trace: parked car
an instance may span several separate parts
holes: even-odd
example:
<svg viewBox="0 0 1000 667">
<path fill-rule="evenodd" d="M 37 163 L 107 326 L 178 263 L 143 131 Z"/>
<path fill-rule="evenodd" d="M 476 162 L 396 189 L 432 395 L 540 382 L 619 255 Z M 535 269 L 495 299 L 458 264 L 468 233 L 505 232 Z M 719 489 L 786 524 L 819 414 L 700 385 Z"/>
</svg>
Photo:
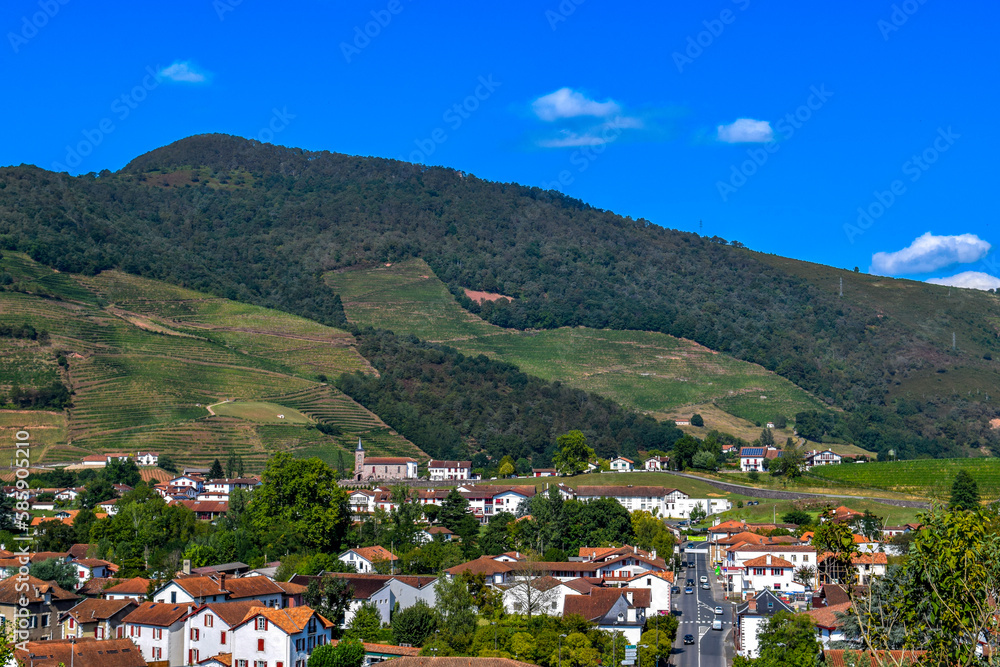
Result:
<svg viewBox="0 0 1000 667">
<path fill-rule="evenodd" d="M 693 586 L 695 583 L 694 579 L 689 578 L 688 580 L 687 578 L 686 584 L 689 586 Z"/>
<path fill-rule="evenodd" d="M 683 641 L 685 645 L 690 644 L 695 644 L 695 640 L 694 636 L 690 634 L 686 634 L 683 639 Z"/>
<path fill-rule="evenodd" d="M 679 586 L 673 586 L 672 589 L 672 593 L 674 594 L 678 594 L 680 593 L 680 589 Z"/>
<path fill-rule="evenodd" d="M 703 575 L 702 575 L 699 580 L 701 584 L 708 583 L 708 581 L 709 581 L 707 576 Z"/>
</svg>

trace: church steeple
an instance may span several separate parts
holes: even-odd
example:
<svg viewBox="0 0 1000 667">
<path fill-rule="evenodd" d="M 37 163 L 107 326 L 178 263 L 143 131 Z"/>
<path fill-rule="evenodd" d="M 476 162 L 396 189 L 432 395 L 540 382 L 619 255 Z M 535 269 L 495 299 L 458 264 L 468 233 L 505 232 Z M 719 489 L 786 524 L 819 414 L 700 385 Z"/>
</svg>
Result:
<svg viewBox="0 0 1000 667">
<path fill-rule="evenodd" d="M 354 453 L 355 460 L 354 479 L 359 480 L 363 478 L 365 454 L 363 447 L 361 438 L 359 437 L 356 449 Z"/>
</svg>

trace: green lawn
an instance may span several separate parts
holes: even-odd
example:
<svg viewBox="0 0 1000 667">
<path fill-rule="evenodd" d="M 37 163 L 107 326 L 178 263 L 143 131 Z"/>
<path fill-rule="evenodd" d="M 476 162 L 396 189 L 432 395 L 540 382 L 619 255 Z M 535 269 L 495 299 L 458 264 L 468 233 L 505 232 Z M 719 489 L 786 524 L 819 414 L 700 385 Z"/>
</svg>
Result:
<svg viewBox="0 0 1000 667">
<path fill-rule="evenodd" d="M 254 401 L 239 401 L 233 402 L 218 403 L 212 406 L 212 410 L 218 415 L 234 417 L 258 423 L 287 424 L 303 424 L 312 423 L 311 419 L 297 410 L 270 402 Z"/>
</svg>

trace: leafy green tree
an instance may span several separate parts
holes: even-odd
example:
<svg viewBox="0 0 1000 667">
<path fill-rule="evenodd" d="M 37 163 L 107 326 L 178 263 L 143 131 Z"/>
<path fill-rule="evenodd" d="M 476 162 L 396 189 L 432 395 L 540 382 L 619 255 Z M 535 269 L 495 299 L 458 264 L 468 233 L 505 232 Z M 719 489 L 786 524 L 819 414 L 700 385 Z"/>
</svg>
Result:
<svg viewBox="0 0 1000 667">
<path fill-rule="evenodd" d="M 103 472 L 105 478 L 112 484 L 120 484 L 135 487 L 141 480 L 141 476 L 138 467 L 134 461 L 130 459 L 122 460 L 115 458 L 108 462 Z"/>
<path fill-rule="evenodd" d="M 102 502 L 116 497 L 117 492 L 110 481 L 104 475 L 100 475 L 87 484 L 79 499 L 80 506 L 87 509 L 92 509 Z"/>
<path fill-rule="evenodd" d="M 381 616 L 377 608 L 373 603 L 366 601 L 357 610 L 351 620 L 345 633 L 345 637 L 368 643 L 378 643 L 382 622 Z"/>
<path fill-rule="evenodd" d="M 530 462 L 526 458 L 522 457 L 518 458 L 515 464 L 516 473 L 521 476 L 530 475 L 532 470 Z"/>
<path fill-rule="evenodd" d="M 556 442 L 559 450 L 552 458 L 553 465 L 561 473 L 565 475 L 575 475 L 587 470 L 587 464 L 595 455 L 594 450 L 588 446 L 586 438 L 582 431 L 572 430 L 567 433 L 557 437 Z"/>
<path fill-rule="evenodd" d="M 759 439 L 760 446 L 765 447 L 774 447 L 775 442 L 771 429 L 765 428 L 761 432 Z"/>
<path fill-rule="evenodd" d="M 343 624 L 346 611 L 349 607 L 354 597 L 354 592 L 352 587 L 345 579 L 337 577 L 326 577 L 310 580 L 307 586 L 307 590 L 303 595 L 303 600 L 312 608 L 339 627 Z"/>
<path fill-rule="evenodd" d="M 692 467 L 695 468 L 709 470 L 714 470 L 716 466 L 716 459 L 714 455 L 707 451 L 698 451 L 692 458 Z"/>
<path fill-rule="evenodd" d="M 502 478 L 510 477 L 514 474 L 515 470 L 513 465 L 509 462 L 505 462 L 500 465 L 498 471 L 498 475 Z"/>
<path fill-rule="evenodd" d="M 956 475 L 952 487 L 951 496 L 949 505 L 950 509 L 973 510 L 979 507 L 980 497 L 977 484 L 975 480 L 967 470 L 961 469 Z"/>
<path fill-rule="evenodd" d="M 469 503 L 454 487 L 443 501 L 438 514 L 438 521 L 445 527 L 461 538 L 463 552 L 470 556 L 476 547 L 479 530 L 479 522 L 468 510 Z"/>
<path fill-rule="evenodd" d="M 226 478 L 232 478 L 236 476 L 237 465 L 236 454 L 235 450 L 230 450 L 225 467 L 225 474 Z M 342 457 L 342 450 L 338 450 L 338 452 Z"/>
<path fill-rule="evenodd" d="M 428 637 L 433 634 L 437 626 L 437 613 L 425 602 L 421 599 L 409 607 L 394 614 L 391 620 L 391 625 L 396 643 L 408 643 L 412 646 L 422 646 Z"/>
<path fill-rule="evenodd" d="M 793 509 L 781 516 L 781 521 L 784 523 L 793 524 L 800 526 L 809 524 L 812 520 L 811 516 L 803 510 L 799 509 Z"/>
<path fill-rule="evenodd" d="M 220 462 L 218 458 L 215 458 L 209 470 L 208 475 L 208 479 L 222 479 L 225 473 Z"/>
<path fill-rule="evenodd" d="M 176 464 L 169 455 L 159 455 L 157 462 L 157 466 L 162 469 L 175 474 L 178 473 L 178 468 Z"/>
<path fill-rule="evenodd" d="M 639 643 L 647 647 L 641 650 L 639 667 L 656 667 L 669 659 L 679 626 L 679 620 L 675 615 L 662 616 L 658 615 L 647 619 L 647 630 L 643 632 Z"/>
<path fill-rule="evenodd" d="M 689 515 L 690 520 L 692 524 L 698 523 L 707 517 L 707 513 L 701 505 L 696 505 L 698 506 L 693 507 Z"/>
<path fill-rule="evenodd" d="M 757 483 L 760 478 L 760 473 L 756 470 L 752 470 L 747 473 L 747 478 L 749 482 L 753 483 Z"/>
<path fill-rule="evenodd" d="M 477 613 L 474 599 L 465 580 L 459 577 L 451 578 L 440 576 L 435 585 L 436 601 L 436 609 L 440 615 L 439 627 L 445 636 L 449 636 L 452 646 L 459 647 L 465 646 L 470 643 L 477 624 Z"/>
<path fill-rule="evenodd" d="M 38 563 L 32 564 L 29 568 L 29 574 L 45 581 L 54 581 L 57 585 L 66 590 L 73 591 L 77 582 L 76 569 L 71 563 L 66 563 L 59 559 L 51 558 Z"/>
<path fill-rule="evenodd" d="M 339 641 L 336 645 L 330 644 L 325 644 L 316 648 L 309 657 L 306 667 L 361 667 L 365 658 L 365 649 L 362 643 L 354 639 L 346 639 Z"/>
<path fill-rule="evenodd" d="M 283 522 L 294 529 L 305 545 L 319 550 L 332 552 L 338 550 L 350 522 L 347 494 L 338 486 L 334 471 L 318 458 L 296 459 L 286 452 L 279 452 L 270 458 L 262 476 L 262 485 L 253 492 L 253 498 L 248 508 L 251 526 L 259 533 L 274 527 L 276 522 Z"/>
<path fill-rule="evenodd" d="M 551 654 L 548 660 L 548 665 L 557 665 L 561 662 L 564 667 L 597 667 L 601 660 L 601 653 L 593 646 L 589 637 L 582 632 L 572 632 L 561 642 L 561 649 Z"/>
<path fill-rule="evenodd" d="M 56 519 L 41 522 L 38 528 L 39 535 L 36 542 L 36 547 L 39 551 L 60 552 L 66 552 L 73 544 L 77 543 L 77 530 L 75 526 L 67 525 Z"/>
<path fill-rule="evenodd" d="M 692 415 L 690 421 L 691 425 L 697 427 L 704 427 L 704 419 L 698 412 Z"/>
<path fill-rule="evenodd" d="M 778 415 L 774 420 L 774 424 L 776 429 L 782 429 L 786 428 L 787 424 L 787 418 L 783 415 Z"/>
<path fill-rule="evenodd" d="M 671 455 L 671 461 L 676 463 L 679 469 L 692 467 L 693 463 L 693 458 L 700 449 L 700 441 L 689 435 L 684 435 L 674 443 Z"/>
<path fill-rule="evenodd" d="M 765 622 L 758 634 L 758 657 L 753 659 L 736 656 L 733 663 L 734 667 L 814 667 L 819 663 L 821 648 L 816 636 L 816 631 L 812 621 L 808 616 L 779 612 Z"/>
<path fill-rule="evenodd" d="M 501 512 L 493 516 L 487 525 L 483 534 L 480 540 L 480 548 L 484 554 L 497 555 L 513 549 L 508 528 L 511 522 L 515 520 L 514 516 L 507 512 Z"/>
</svg>

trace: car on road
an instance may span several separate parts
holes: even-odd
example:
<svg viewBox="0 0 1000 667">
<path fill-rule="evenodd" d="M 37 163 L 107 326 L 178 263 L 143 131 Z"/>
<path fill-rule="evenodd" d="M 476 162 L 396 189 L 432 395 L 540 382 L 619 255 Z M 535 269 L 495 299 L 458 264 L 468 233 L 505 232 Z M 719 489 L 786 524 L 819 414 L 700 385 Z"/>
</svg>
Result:
<svg viewBox="0 0 1000 667">
<path fill-rule="evenodd" d="M 709 590 L 711 589 L 710 584 L 706 582 L 701 584 L 701 589 L 705 590 Z"/>
<path fill-rule="evenodd" d="M 712 625 L 712 629 L 715 630 L 723 630 L 722 621 L 718 619 L 714 619 Z"/>
<path fill-rule="evenodd" d="M 680 593 L 680 589 L 679 586 L 673 586 L 672 588 L 672 592 L 673 594 L 677 594 Z"/>
<path fill-rule="evenodd" d="M 695 584 L 694 579 L 688 578 L 686 582 L 686 583 L 688 586 L 692 586 Z"/>
<path fill-rule="evenodd" d="M 693 588 L 690 586 L 689 586 L 685 588 L 685 594 L 693 594 L 694 592 Z"/>
<path fill-rule="evenodd" d="M 714 610 L 715 615 L 720 615 L 724 614 L 724 609 L 720 606 L 716 606 Z"/>
<path fill-rule="evenodd" d="M 688 567 L 696 567 L 696 565 L 695 561 L 692 561 L 688 562 Z"/>
<path fill-rule="evenodd" d="M 708 583 L 708 577 L 704 575 L 702 575 L 699 580 L 701 584 Z"/>
<path fill-rule="evenodd" d="M 695 639 L 693 635 L 691 634 L 686 634 L 683 639 L 683 643 L 686 645 L 689 644 L 693 644 L 695 643 Z"/>
</svg>

